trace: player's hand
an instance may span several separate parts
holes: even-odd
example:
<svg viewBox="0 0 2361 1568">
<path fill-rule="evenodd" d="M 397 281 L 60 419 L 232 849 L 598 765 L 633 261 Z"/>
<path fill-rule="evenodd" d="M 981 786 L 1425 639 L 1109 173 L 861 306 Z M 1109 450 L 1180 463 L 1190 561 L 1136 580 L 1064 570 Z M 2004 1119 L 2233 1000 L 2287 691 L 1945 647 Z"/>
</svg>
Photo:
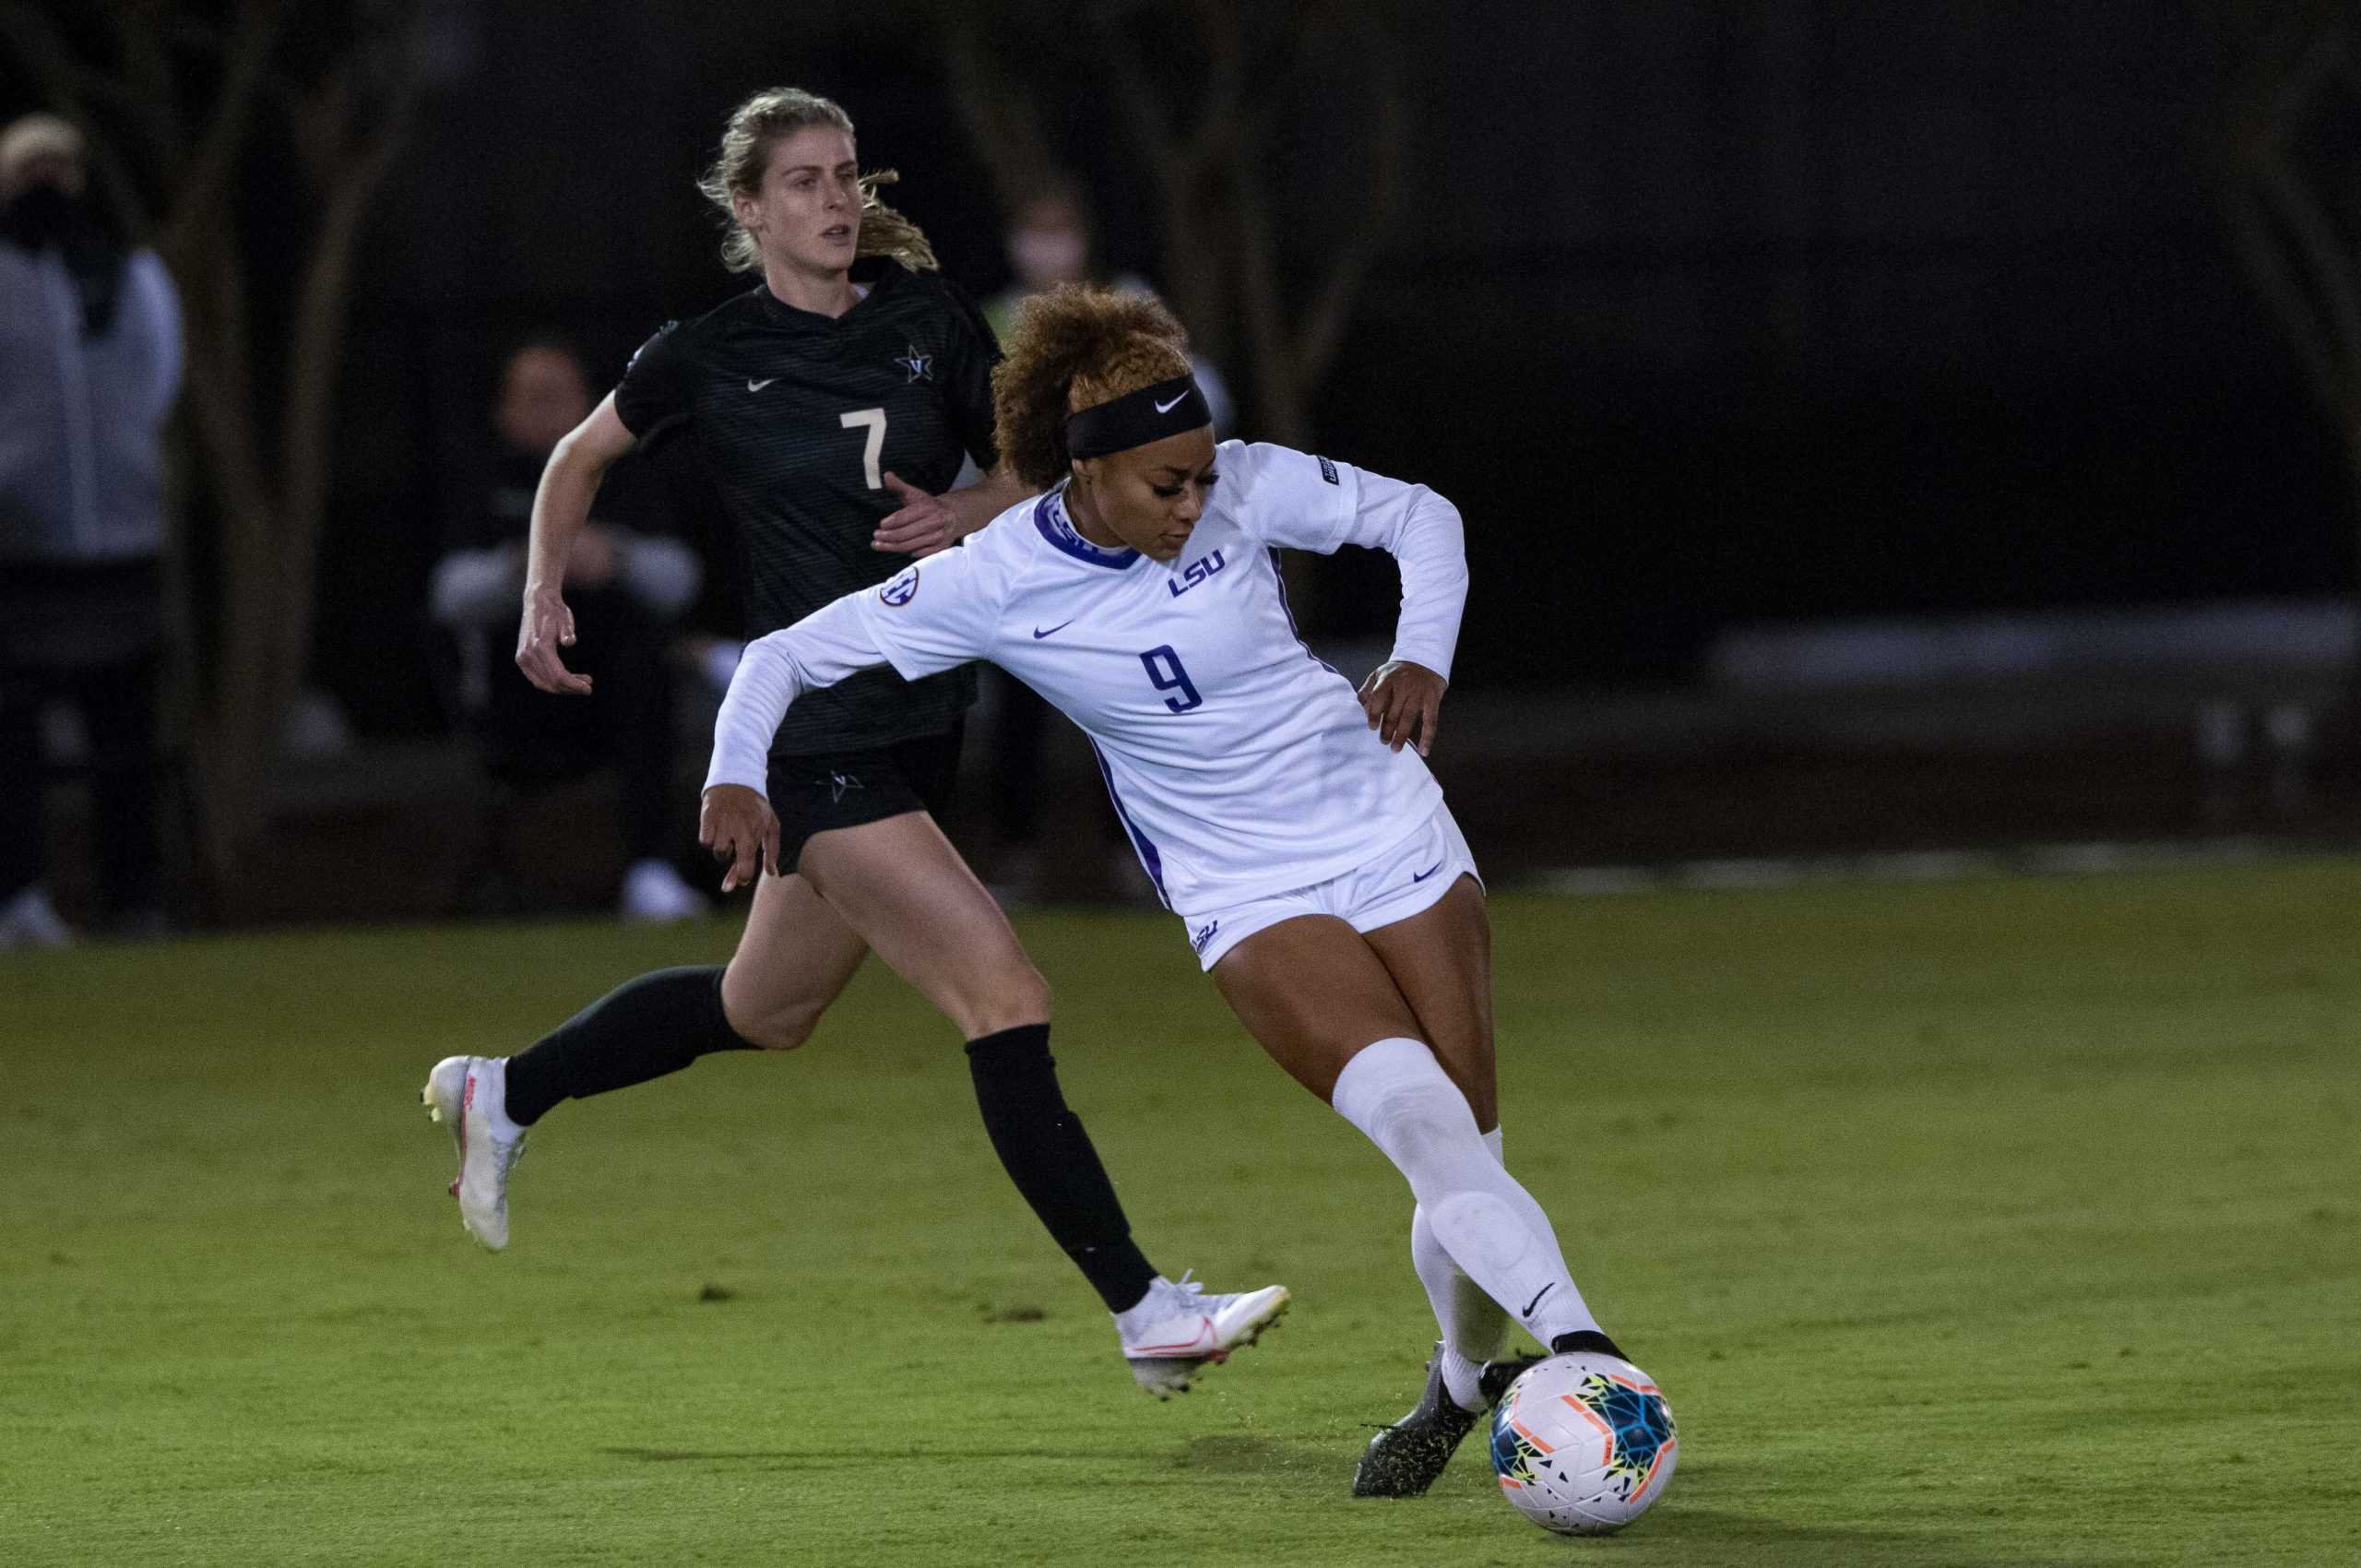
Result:
<svg viewBox="0 0 2361 1568">
<path fill-rule="evenodd" d="M 1395 659 L 1381 666 L 1367 678 L 1358 693 L 1370 727 L 1390 749 L 1397 752 L 1415 737 L 1418 753 L 1422 758 L 1430 754 L 1439 722 L 1439 707 L 1447 683 L 1445 678 L 1419 664 Z"/>
<path fill-rule="evenodd" d="M 899 552 L 920 558 L 942 551 L 955 542 L 956 519 L 951 509 L 939 498 L 908 483 L 888 469 L 883 476 L 884 483 L 901 501 L 901 506 L 880 522 L 872 538 L 872 550 Z"/>
<path fill-rule="evenodd" d="M 574 618 L 559 592 L 544 590 L 526 597 L 515 661 L 536 688 L 555 695 L 590 695 L 594 684 L 588 676 L 567 670 L 558 649 L 575 644 Z"/>
<path fill-rule="evenodd" d="M 711 849 L 717 861 L 730 864 L 719 888 L 726 895 L 741 885 L 753 885 L 765 865 L 776 867 L 778 861 L 779 826 L 765 797 L 745 786 L 722 784 L 711 787 L 704 792 L 699 831 L 700 841 Z"/>
</svg>

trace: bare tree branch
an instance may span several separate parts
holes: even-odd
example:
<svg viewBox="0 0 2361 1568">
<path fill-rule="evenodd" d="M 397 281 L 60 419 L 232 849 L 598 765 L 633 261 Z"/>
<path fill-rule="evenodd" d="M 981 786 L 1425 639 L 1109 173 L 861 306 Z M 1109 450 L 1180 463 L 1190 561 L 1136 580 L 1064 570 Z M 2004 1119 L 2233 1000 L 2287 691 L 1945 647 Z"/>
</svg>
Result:
<svg viewBox="0 0 2361 1568">
<path fill-rule="evenodd" d="M 1096 62 L 1101 73 L 1112 83 L 1117 109 L 1129 123 L 1135 146 L 1168 188 L 1180 182 L 1181 175 L 1178 140 L 1157 92 L 1140 66 L 1133 44 L 1133 31 L 1121 25 L 1135 6 L 1123 0 L 1095 6 L 1090 14 L 1092 34 L 1097 44 Z"/>
<path fill-rule="evenodd" d="M 1300 383 L 1317 383 L 1340 348 L 1366 279 L 1385 244 L 1400 208 L 1406 184 L 1410 137 L 1406 89 L 1399 69 L 1394 42 L 1365 12 L 1356 27 L 1362 42 L 1366 77 L 1373 100 L 1368 198 L 1360 207 L 1358 223 L 1340 246 L 1311 306 L 1305 311 L 1293 352 Z"/>
<path fill-rule="evenodd" d="M 249 134 L 265 71 L 279 40 L 286 7 L 275 6 L 245 21 L 226 49 L 228 62 L 213 111 L 175 187 L 174 228 L 218 208 L 238 151 Z"/>
<path fill-rule="evenodd" d="M 2225 194 L 2232 243 L 2272 312 L 2323 408 L 2353 441 L 2354 403 L 2361 392 L 2361 275 L 2356 275 L 2355 236 L 2341 229 L 2317 185 L 2299 171 L 2295 142 L 2326 84 L 2354 68 L 2353 52 L 2345 17 L 2334 6 L 2308 3 L 2273 17 L 2233 6 L 2232 18 L 2248 39 L 2251 54 L 2236 88 L 2227 139 Z"/>
<path fill-rule="evenodd" d="M 189 427 L 218 525 L 217 645 L 201 679 L 196 743 L 202 860 L 221 885 L 248 860 L 281 716 L 310 656 L 317 540 L 333 467 L 331 423 L 361 224 L 407 141 L 421 90 L 413 0 L 370 0 L 330 7 L 303 0 L 223 0 L 195 14 L 169 0 L 93 0 L 92 20 L 112 42 L 105 60 L 87 59 L 25 0 L 0 0 L 0 45 L 21 58 L 57 104 L 90 129 L 94 163 L 130 198 L 143 172 L 170 202 L 160 242 L 184 300 Z M 318 220 L 294 258 L 295 293 L 289 319 L 256 310 L 246 234 L 237 217 L 239 182 L 263 136 L 279 129 L 317 197 Z M 338 30 L 314 37 L 291 59 L 284 47 L 298 16 L 310 27 Z M 257 362 L 283 366 L 276 386 L 259 386 Z M 193 125 L 176 122 L 178 106 L 208 104 Z"/>
<path fill-rule="evenodd" d="M 409 136 L 417 108 L 415 66 L 406 60 L 386 112 L 357 143 L 336 174 L 300 290 L 288 372 L 283 509 L 292 523 L 282 570 L 309 573 L 328 481 L 333 398 L 343 345 L 343 325 L 351 290 L 350 277 L 362 221 Z M 299 646 L 308 647 L 310 594 L 306 594 Z M 350 97 L 338 139 L 351 141 Z"/>
<path fill-rule="evenodd" d="M 2246 208 L 2234 217 L 2229 236 L 2251 278 L 2280 320 L 2281 333 L 2325 409 L 2338 410 L 2345 394 L 2345 378 L 2328 345 L 2330 332 L 2302 281 L 2272 235 L 2268 206 L 2250 191 L 2230 199 Z"/>
<path fill-rule="evenodd" d="M 1245 18 L 1237 0 L 1199 0 L 1198 8 L 1205 41 L 1211 53 L 1210 76 L 1204 90 L 1197 98 L 1199 113 L 1179 152 L 1187 178 L 1204 179 L 1221 160 L 1236 151 L 1239 128 L 1247 117 L 1247 61 L 1249 50 Z"/>
<path fill-rule="evenodd" d="M 994 64 L 983 27 L 982 8 L 956 7 L 946 30 L 944 53 L 954 102 L 970 139 L 984 161 L 1003 207 L 1008 209 L 1032 193 L 1057 165 L 1033 98 L 1012 89 Z"/>
<path fill-rule="evenodd" d="M 1283 445 L 1304 445 L 1308 424 L 1300 386 L 1288 349 L 1284 305 L 1278 288 L 1279 269 L 1266 193 L 1258 168 L 1241 167 L 1232 173 L 1233 220 L 1239 257 L 1238 291 L 1249 350 L 1249 364 L 1262 434 Z"/>
<path fill-rule="evenodd" d="M 2361 495 L 2361 202 L 2355 199 L 2361 167 L 2349 136 L 2329 115 L 2352 109 L 2351 96 L 2361 96 L 2361 73 L 2349 0 L 2213 0 L 2214 12 L 2233 39 L 2238 62 L 2217 135 L 2217 182 L 2232 245 L 2343 449 L 2349 477 Z"/>
<path fill-rule="evenodd" d="M 111 0 L 101 7 L 109 24 L 125 87 L 144 110 L 160 163 L 174 163 L 184 140 L 174 76 L 170 60 L 169 46 L 159 6 L 145 0 Z"/>
<path fill-rule="evenodd" d="M 2317 332 L 2326 340 L 2327 351 L 2349 370 L 2361 366 L 2361 282 L 2356 279 L 2351 243 L 2337 233 L 2332 221 L 2308 184 L 2278 160 L 2272 160 L 2257 172 L 2260 184 L 2305 264 L 2318 304 Z"/>
</svg>

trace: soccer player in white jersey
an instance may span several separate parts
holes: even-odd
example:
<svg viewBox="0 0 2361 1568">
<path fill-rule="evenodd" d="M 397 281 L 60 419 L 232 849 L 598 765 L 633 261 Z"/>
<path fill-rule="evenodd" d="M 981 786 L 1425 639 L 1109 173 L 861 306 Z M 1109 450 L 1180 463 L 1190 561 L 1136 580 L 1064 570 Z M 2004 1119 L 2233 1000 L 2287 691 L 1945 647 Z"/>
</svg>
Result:
<svg viewBox="0 0 2361 1568">
<path fill-rule="evenodd" d="M 1156 301 L 1068 286 L 1026 303 L 993 383 L 999 449 L 1023 479 L 1046 490 L 966 541 L 752 644 L 724 702 L 705 801 L 702 837 L 732 864 L 724 886 L 751 874 L 776 829 L 763 790 L 769 737 L 800 695 L 882 664 L 909 677 L 988 659 L 1033 686 L 1086 730 L 1139 855 L 1226 1001 L 1280 1066 L 1362 1130 L 1406 1176 L 1415 1196 L 1412 1255 L 1442 1331 L 1419 1406 L 1372 1441 L 1354 1480 L 1363 1496 L 1422 1493 L 1523 1361 L 1497 1361 L 1512 1316 L 1555 1351 L 1617 1354 L 1575 1286 L 1545 1214 L 1500 1159 L 1485 898 L 1467 849 L 1427 766 L 1466 589 L 1457 511 L 1430 491 L 1284 447 L 1214 442 L 1178 325 Z M 1332 552 L 1346 543 L 1387 549 L 1400 563 L 1404 600 L 1394 656 L 1358 692 L 1297 638 L 1273 554 L 1281 546 Z"/>
</svg>

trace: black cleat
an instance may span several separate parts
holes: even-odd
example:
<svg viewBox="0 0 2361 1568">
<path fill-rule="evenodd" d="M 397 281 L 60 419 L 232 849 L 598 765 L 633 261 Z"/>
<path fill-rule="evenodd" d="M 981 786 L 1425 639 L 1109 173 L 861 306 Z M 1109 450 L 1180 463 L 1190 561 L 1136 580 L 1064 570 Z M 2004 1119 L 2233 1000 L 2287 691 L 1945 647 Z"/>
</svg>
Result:
<svg viewBox="0 0 2361 1568">
<path fill-rule="evenodd" d="M 1451 1396 L 1444 1383 L 1439 1352 L 1430 1363 L 1425 1391 L 1417 1407 L 1395 1423 L 1379 1430 L 1369 1444 L 1356 1470 L 1351 1492 L 1358 1497 L 1410 1497 L 1423 1494 L 1442 1473 L 1459 1443 L 1478 1420 L 1478 1413 L 1462 1409 Z"/>
<path fill-rule="evenodd" d="M 1551 1342 L 1551 1354 L 1556 1355 L 1588 1353 L 1604 1355 L 1629 1362 L 1629 1359 L 1606 1334 L 1598 1331 L 1580 1331 L 1560 1336 Z"/>
<path fill-rule="evenodd" d="M 1538 1355 L 1525 1355 L 1485 1363 L 1479 1374 L 1479 1392 L 1487 1410 L 1496 1405 L 1518 1377 L 1546 1358 Z"/>
<path fill-rule="evenodd" d="M 1441 1369 L 1441 1345 L 1430 1365 L 1426 1389 L 1418 1406 L 1397 1422 L 1381 1429 L 1371 1440 L 1356 1470 L 1352 1491 L 1356 1497 L 1409 1497 L 1422 1495 L 1442 1474 L 1459 1443 L 1481 1419 L 1484 1412 L 1463 1409 L 1449 1394 Z M 1479 1394 L 1489 1410 L 1516 1377 L 1542 1358 L 1522 1357 L 1485 1363 L 1479 1375 Z"/>
</svg>

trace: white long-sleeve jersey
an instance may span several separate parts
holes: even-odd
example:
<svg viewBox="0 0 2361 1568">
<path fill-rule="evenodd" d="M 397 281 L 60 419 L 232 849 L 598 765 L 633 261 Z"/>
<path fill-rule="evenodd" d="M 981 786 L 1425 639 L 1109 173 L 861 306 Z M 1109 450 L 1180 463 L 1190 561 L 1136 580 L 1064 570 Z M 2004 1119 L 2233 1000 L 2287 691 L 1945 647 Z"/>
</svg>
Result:
<svg viewBox="0 0 2361 1568">
<path fill-rule="evenodd" d="M 707 784 L 739 784 L 765 793 L 769 741 L 796 696 L 882 663 L 911 680 L 978 659 L 1002 666 L 1069 716 L 1090 736 L 1119 813 L 1168 905 L 1186 917 L 1324 881 L 1362 865 L 1423 826 L 1442 801 L 1440 788 L 1412 748 L 1391 752 L 1370 730 L 1352 684 L 1310 653 L 1297 635 L 1273 552 L 1279 546 L 1331 552 L 1346 543 L 1385 549 L 1398 558 L 1404 588 L 1394 656 L 1448 675 L 1467 587 L 1460 515 L 1434 492 L 1281 446 L 1228 442 L 1217 447 L 1216 481 L 1186 549 L 1170 564 L 1090 544 L 1071 528 L 1059 492 L 1023 503 L 964 542 L 749 645 L 722 707 Z"/>
</svg>

